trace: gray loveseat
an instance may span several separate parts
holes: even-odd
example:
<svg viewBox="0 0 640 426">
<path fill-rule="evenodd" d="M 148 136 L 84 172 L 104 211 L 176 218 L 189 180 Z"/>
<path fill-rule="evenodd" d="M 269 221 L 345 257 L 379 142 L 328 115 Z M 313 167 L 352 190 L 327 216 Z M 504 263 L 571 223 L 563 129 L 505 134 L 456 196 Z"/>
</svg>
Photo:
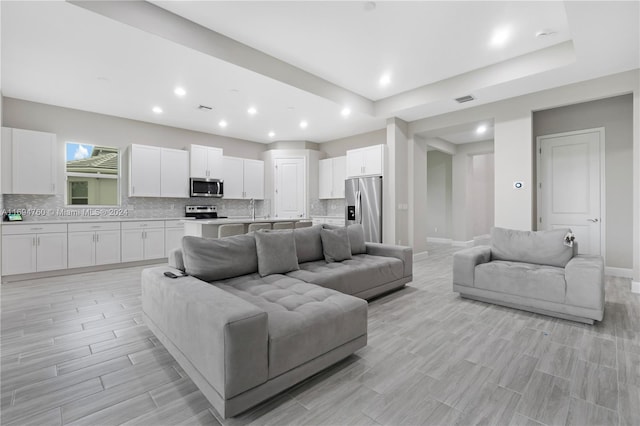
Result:
<svg viewBox="0 0 640 426">
<path fill-rule="evenodd" d="M 604 260 L 599 256 L 577 255 L 577 242 L 572 248 L 564 245 L 564 237 L 570 229 L 532 232 L 495 228 L 491 231 L 491 246 L 478 246 L 456 252 L 453 257 L 453 289 L 464 297 L 591 324 L 595 320 L 602 321 L 604 310 Z"/>
<path fill-rule="evenodd" d="M 360 225 L 348 229 L 348 260 L 326 263 L 325 255 L 336 256 L 337 252 L 327 253 L 330 244 L 333 249 L 345 249 L 321 238 L 328 231 L 319 226 L 286 231 L 259 232 L 219 239 L 183 237 L 183 248 L 171 253 L 169 263 L 174 269 L 158 266 L 142 271 L 142 301 L 145 322 L 221 415 L 225 418 L 233 416 L 317 373 L 367 345 L 367 302 L 363 300 L 403 286 L 412 279 L 412 248 L 366 243 Z M 281 245 L 277 250 L 260 244 L 263 239 L 290 238 L 295 244 L 296 266 L 286 265 L 287 249 Z M 190 275 L 172 280 L 163 275 L 166 270 L 185 271 Z M 264 274 L 270 268 L 293 269 L 287 272 Z M 276 252 L 271 264 L 267 265 L 263 260 Z"/>
</svg>

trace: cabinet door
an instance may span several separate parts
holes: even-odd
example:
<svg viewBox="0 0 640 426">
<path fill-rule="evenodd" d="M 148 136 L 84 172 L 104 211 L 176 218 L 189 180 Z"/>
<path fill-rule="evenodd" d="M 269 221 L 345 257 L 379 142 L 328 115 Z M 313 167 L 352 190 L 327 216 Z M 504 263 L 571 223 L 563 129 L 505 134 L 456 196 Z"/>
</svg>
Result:
<svg viewBox="0 0 640 426">
<path fill-rule="evenodd" d="M 244 182 L 244 198 L 264 199 L 264 162 L 259 160 L 244 160 L 244 174 L 243 178 Z"/>
<path fill-rule="evenodd" d="M 56 194 L 56 175 L 58 159 L 62 159 L 57 150 L 57 139 L 55 134 L 18 129 L 12 129 L 12 193 L 19 194 Z"/>
<path fill-rule="evenodd" d="M 37 266 L 36 268 L 37 272 L 62 269 L 67 269 L 67 232 L 63 233 L 37 234 Z"/>
<path fill-rule="evenodd" d="M 138 261 L 144 259 L 143 231 L 138 229 L 123 229 L 121 232 L 121 256 L 122 262 Z"/>
<path fill-rule="evenodd" d="M 92 266 L 95 265 L 95 234 L 92 230 L 85 232 L 68 232 L 68 267 L 72 268 Z"/>
<path fill-rule="evenodd" d="M 224 199 L 243 199 L 244 185 L 244 159 L 233 157 L 225 157 L 223 159 L 223 169 L 224 191 Z"/>
<path fill-rule="evenodd" d="M 355 150 L 351 150 L 347 151 L 346 159 L 347 165 L 347 177 L 361 176 L 363 173 L 363 163 L 364 155 L 362 149 Z"/>
<path fill-rule="evenodd" d="M 191 145 L 190 150 L 190 176 L 194 178 L 207 178 L 208 163 L 207 156 L 207 147 L 198 145 Z"/>
<path fill-rule="evenodd" d="M 363 174 L 368 175 L 383 175 L 383 145 L 377 145 L 363 149 Z"/>
<path fill-rule="evenodd" d="M 332 169 L 332 198 L 345 198 L 345 181 L 347 172 L 346 171 L 346 156 L 339 157 L 333 158 Z"/>
<path fill-rule="evenodd" d="M 144 243 L 144 259 L 157 259 L 165 257 L 165 253 L 164 228 L 156 228 L 154 229 L 147 229 L 144 231 L 144 235 L 143 239 Z"/>
<path fill-rule="evenodd" d="M 159 197 L 161 194 L 160 188 L 161 172 L 161 148 L 141 145 L 132 145 L 130 151 L 130 166 L 129 174 L 130 178 L 129 185 L 129 196 L 152 197 Z"/>
<path fill-rule="evenodd" d="M 332 198 L 333 164 L 333 159 L 325 159 L 319 161 L 319 194 L 318 192 L 319 199 L 327 199 Z"/>
<path fill-rule="evenodd" d="M 165 233 L 165 257 L 168 257 L 169 252 L 174 249 L 181 247 L 182 239 L 184 235 L 184 230 L 181 226 L 180 228 L 166 228 Z"/>
<path fill-rule="evenodd" d="M 120 240 L 121 234 L 119 230 L 112 230 L 108 231 L 97 231 L 95 234 L 95 265 L 118 263 L 120 262 L 120 253 L 121 247 Z"/>
<path fill-rule="evenodd" d="M 207 164 L 208 176 L 206 177 L 221 179 L 223 172 L 223 150 L 219 148 L 213 148 L 209 147 L 207 150 Z"/>
<path fill-rule="evenodd" d="M 19 234 L 17 235 L 6 235 L 2 237 L 2 266 L 3 274 L 8 275 L 36 272 L 36 246 L 37 236 L 34 234 Z"/>
<path fill-rule="evenodd" d="M 185 198 L 189 198 L 189 154 L 187 151 L 161 148 L 161 167 L 160 188 L 162 197 Z"/>
</svg>

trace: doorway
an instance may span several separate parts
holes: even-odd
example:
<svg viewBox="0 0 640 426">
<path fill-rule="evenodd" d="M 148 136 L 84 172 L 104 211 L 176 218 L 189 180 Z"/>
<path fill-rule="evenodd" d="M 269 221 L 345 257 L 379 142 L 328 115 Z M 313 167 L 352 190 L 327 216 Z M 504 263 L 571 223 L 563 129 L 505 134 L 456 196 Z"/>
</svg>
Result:
<svg viewBox="0 0 640 426">
<path fill-rule="evenodd" d="M 604 180 L 604 127 L 542 136 L 537 137 L 537 147 L 538 167 L 537 174 L 538 230 L 545 230 L 570 227 L 578 240 L 579 253 L 583 254 L 604 255 L 604 210 L 603 206 Z"/>
<path fill-rule="evenodd" d="M 305 158 L 283 158 L 275 160 L 275 181 L 274 189 L 275 211 L 275 217 L 280 218 L 297 218 L 305 216 Z"/>
</svg>

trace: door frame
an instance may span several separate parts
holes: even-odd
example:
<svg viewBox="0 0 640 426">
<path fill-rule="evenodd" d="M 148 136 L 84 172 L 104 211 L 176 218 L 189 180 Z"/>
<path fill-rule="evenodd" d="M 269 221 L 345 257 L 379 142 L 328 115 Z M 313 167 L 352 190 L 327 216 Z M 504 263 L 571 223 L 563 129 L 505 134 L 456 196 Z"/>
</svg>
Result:
<svg viewBox="0 0 640 426">
<path fill-rule="evenodd" d="M 566 132 L 556 133 L 538 136 L 536 139 L 536 151 L 535 155 L 536 161 L 536 211 L 536 229 L 538 228 L 542 202 L 541 201 L 541 191 L 540 193 L 542 159 L 541 158 L 541 147 L 544 140 L 560 137 L 570 136 L 588 133 L 599 133 L 600 138 L 599 149 L 600 188 L 600 211 L 599 215 L 600 223 L 600 249 L 602 258 L 606 261 L 606 207 L 605 174 L 605 127 L 592 128 Z"/>
</svg>

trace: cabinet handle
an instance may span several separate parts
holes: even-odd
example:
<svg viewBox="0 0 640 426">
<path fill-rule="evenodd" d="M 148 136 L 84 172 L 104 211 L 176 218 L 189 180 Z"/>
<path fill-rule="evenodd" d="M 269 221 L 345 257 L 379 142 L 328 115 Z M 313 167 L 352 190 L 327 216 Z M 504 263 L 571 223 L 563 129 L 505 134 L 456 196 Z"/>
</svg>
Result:
<svg viewBox="0 0 640 426">
<path fill-rule="evenodd" d="M 97 244 L 99 241 L 99 234 L 95 234 L 95 240 Z"/>
<path fill-rule="evenodd" d="M 95 242 L 95 234 L 93 234 L 92 237 L 92 242 Z"/>
<path fill-rule="evenodd" d="M 55 192 L 55 184 L 52 183 L 51 186 L 51 191 L 54 192 Z"/>
<path fill-rule="evenodd" d="M 99 225 L 94 225 L 96 226 L 91 226 L 91 228 L 96 229 L 98 229 L 102 227 Z"/>
<path fill-rule="evenodd" d="M 36 246 L 36 238 L 35 236 L 32 240 L 32 246 Z"/>
<path fill-rule="evenodd" d="M 132 186 L 132 194 L 135 194 L 135 186 Z"/>
<path fill-rule="evenodd" d="M 30 228 L 30 230 L 41 230 L 44 228 L 40 227 L 34 227 Z"/>
<path fill-rule="evenodd" d="M 41 238 L 37 237 L 37 246 L 40 246 L 40 239 Z"/>
</svg>

